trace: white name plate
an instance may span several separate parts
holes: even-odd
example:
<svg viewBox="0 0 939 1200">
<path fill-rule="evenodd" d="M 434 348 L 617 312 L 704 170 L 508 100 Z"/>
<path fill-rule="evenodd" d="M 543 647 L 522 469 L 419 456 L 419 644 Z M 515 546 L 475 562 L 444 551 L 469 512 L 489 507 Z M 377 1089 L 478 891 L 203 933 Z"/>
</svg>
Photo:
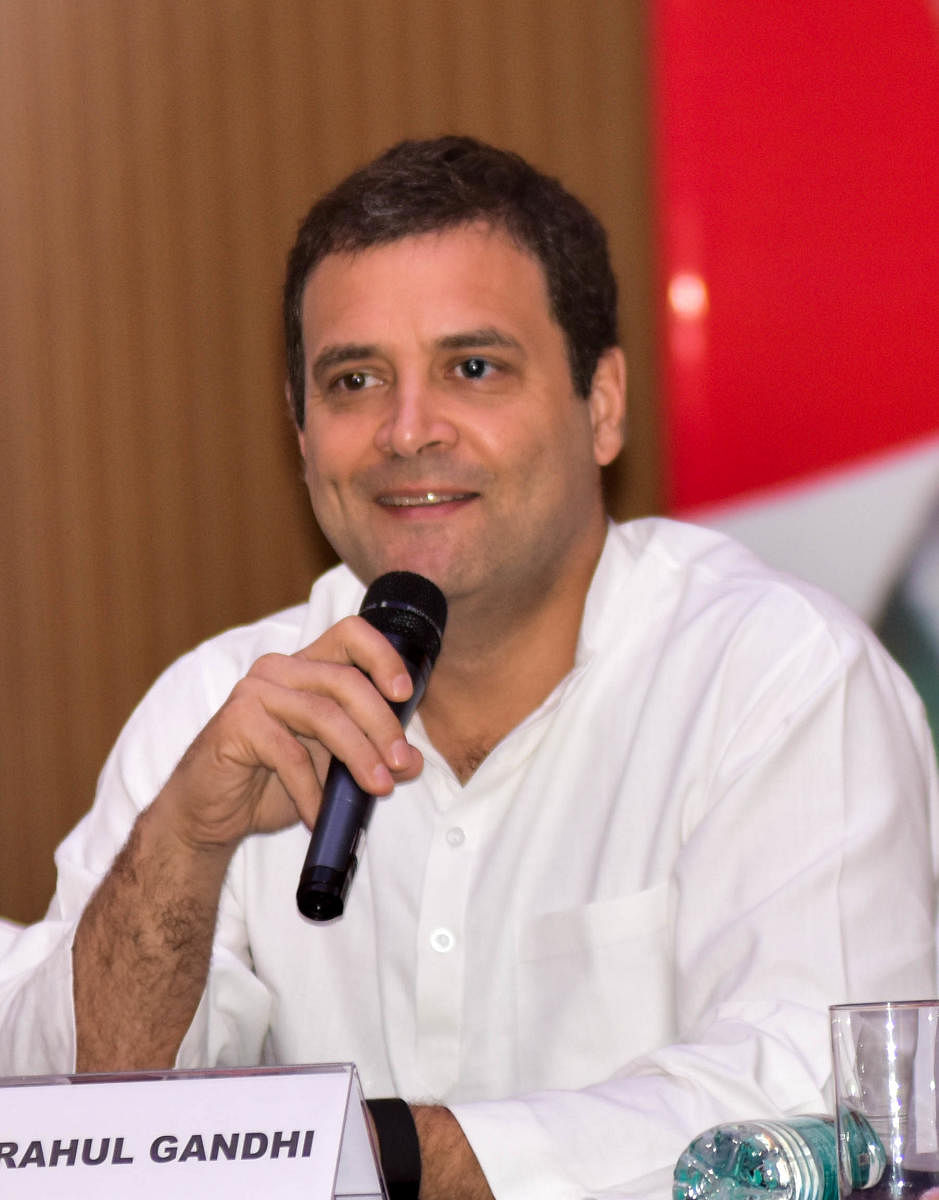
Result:
<svg viewBox="0 0 939 1200">
<path fill-rule="evenodd" d="M 355 1068 L 350 1064 L 237 1070 L 153 1072 L 108 1075 L 24 1077 L 0 1080 L 0 1195 L 58 1200 L 107 1200 L 223 1197 L 227 1200 L 263 1196 L 302 1197 L 306 1200 L 386 1200 Z"/>
</svg>

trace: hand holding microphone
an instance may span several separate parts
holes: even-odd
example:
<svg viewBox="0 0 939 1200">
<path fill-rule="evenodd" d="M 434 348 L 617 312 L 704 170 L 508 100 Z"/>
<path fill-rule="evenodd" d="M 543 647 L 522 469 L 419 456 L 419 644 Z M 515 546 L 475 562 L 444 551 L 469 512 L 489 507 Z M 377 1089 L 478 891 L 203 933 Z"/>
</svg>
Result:
<svg viewBox="0 0 939 1200">
<path fill-rule="evenodd" d="M 358 847 L 376 799 L 357 785 L 345 765 L 334 757 L 330 763 L 319 810 L 297 891 L 297 905 L 302 914 L 315 921 L 327 921 L 342 914 L 350 882 L 356 870 Z M 391 572 L 376 579 L 368 589 L 358 613 L 385 636 L 402 657 L 414 686 L 409 700 L 391 706 L 404 727 L 421 700 L 432 668 L 438 656 L 447 615 L 446 599 L 437 587 L 425 577 L 409 572 Z"/>
</svg>

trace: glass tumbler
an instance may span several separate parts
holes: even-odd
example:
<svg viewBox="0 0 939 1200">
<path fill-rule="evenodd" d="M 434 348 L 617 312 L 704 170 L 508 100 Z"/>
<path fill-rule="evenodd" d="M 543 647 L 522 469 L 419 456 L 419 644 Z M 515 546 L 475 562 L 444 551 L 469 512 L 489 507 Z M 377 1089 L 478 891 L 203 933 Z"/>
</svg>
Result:
<svg viewBox="0 0 939 1200">
<path fill-rule="evenodd" d="M 939 1046 L 939 1000 L 838 1005 L 830 1008 L 839 1160 L 839 1183 L 842 1200 L 939 1200 L 939 1122 L 937 1118 L 936 1057 Z M 856 1161 L 859 1128 L 866 1130 L 870 1160 L 860 1179 Z"/>
</svg>

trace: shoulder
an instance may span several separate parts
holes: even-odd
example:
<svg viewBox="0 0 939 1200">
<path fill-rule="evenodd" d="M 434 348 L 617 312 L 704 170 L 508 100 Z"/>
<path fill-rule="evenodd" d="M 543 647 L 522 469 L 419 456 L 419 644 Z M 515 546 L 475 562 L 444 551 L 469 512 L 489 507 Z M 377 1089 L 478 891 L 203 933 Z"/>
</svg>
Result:
<svg viewBox="0 0 939 1200">
<path fill-rule="evenodd" d="M 702 678 L 745 701 L 774 691 L 781 698 L 783 680 L 797 681 L 800 695 L 835 686 L 848 675 L 866 674 L 879 690 L 895 694 L 910 713 L 920 707 L 911 685 L 864 622 L 842 602 L 812 584 L 772 568 L 735 540 L 713 530 L 660 518 L 650 518 L 612 526 L 597 574 L 590 629 L 585 615 L 585 637 L 593 637 L 597 647 L 638 645 L 641 657 L 654 659 L 658 668 L 681 679 Z"/>
<path fill-rule="evenodd" d="M 736 540 L 712 529 L 663 518 L 648 518 L 611 526 L 606 551 L 611 561 L 610 578 L 619 582 L 621 600 L 628 594 L 647 603 L 655 599 L 667 612 L 711 619 L 728 627 L 747 618 L 784 624 L 788 635 L 800 629 L 875 640 L 865 623 L 839 600 L 809 582 L 773 568 Z M 613 589 L 606 587 L 608 598 Z"/>
<path fill-rule="evenodd" d="M 658 518 L 612 527 L 603 559 L 595 626 L 597 656 L 643 697 L 643 711 L 680 724 L 684 745 L 697 747 L 708 779 L 737 779 L 765 760 L 774 762 L 793 784 L 801 770 L 814 780 L 805 793 L 816 797 L 820 785 L 840 795 L 830 779 L 846 777 L 858 796 L 869 795 L 872 785 L 935 797 L 935 760 L 921 701 L 909 680 L 858 615 L 819 587 L 770 567 L 732 538 L 712 530 Z M 800 761 L 797 750 L 808 745 L 812 751 Z"/>
<path fill-rule="evenodd" d="M 266 654 L 292 654 L 313 640 L 342 617 L 355 612 L 362 587 L 347 568 L 338 565 L 317 579 L 306 602 L 289 607 L 250 623 L 231 628 L 204 641 L 175 661 L 157 680 L 147 697 L 196 688 L 203 690 L 210 713 L 215 711 L 238 680 L 244 676 L 256 660 Z"/>
</svg>

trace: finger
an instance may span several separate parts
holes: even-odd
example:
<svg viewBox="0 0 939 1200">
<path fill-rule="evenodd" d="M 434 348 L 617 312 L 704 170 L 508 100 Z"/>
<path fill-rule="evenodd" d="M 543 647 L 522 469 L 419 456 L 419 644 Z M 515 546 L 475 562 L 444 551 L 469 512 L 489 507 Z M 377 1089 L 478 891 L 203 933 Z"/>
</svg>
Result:
<svg viewBox="0 0 939 1200">
<path fill-rule="evenodd" d="M 308 821 L 315 819 L 322 791 L 310 754 L 285 725 L 242 697 L 225 706 L 192 743 L 173 774 L 170 791 L 184 839 L 194 845 L 236 844 L 246 833 L 282 828 L 295 822 L 299 816 Z M 250 724 L 241 724 L 249 716 Z"/>
<path fill-rule="evenodd" d="M 333 664 L 317 664 L 314 674 L 317 685 L 322 688 L 331 683 L 335 690 L 314 691 L 304 687 L 283 686 L 266 681 L 245 681 L 245 691 L 250 686 L 268 718 L 281 723 L 291 734 L 314 740 L 346 764 L 359 786 L 373 794 L 386 795 L 394 786 L 393 771 L 410 771 L 413 767 L 413 756 L 404 739 L 400 724 L 384 700 L 360 672 Z M 310 759 L 310 752 L 304 747 L 304 754 Z"/>
<path fill-rule="evenodd" d="M 310 645 L 301 649 L 294 657 L 312 661 L 324 660 L 356 666 L 371 678 L 376 687 L 388 700 L 399 701 L 407 699 L 413 691 L 413 685 L 403 660 L 385 636 L 358 615 L 341 620 Z"/>
<path fill-rule="evenodd" d="M 272 714 L 283 720 L 297 733 L 321 741 L 330 752 L 342 757 L 350 749 L 341 724 L 333 706 L 337 706 L 369 740 L 391 772 L 408 771 L 414 766 L 414 756 L 404 737 L 400 722 L 372 681 L 358 668 L 344 663 L 312 661 L 302 657 L 268 655 L 257 662 L 246 679 L 236 686 L 236 692 L 255 692 Z M 294 697 L 285 696 L 285 692 L 297 693 Z"/>
<path fill-rule="evenodd" d="M 251 749 L 256 761 L 270 773 L 261 782 L 261 793 L 254 807 L 253 830 L 259 832 L 273 830 L 295 822 L 298 817 L 311 827 L 321 806 L 322 786 L 308 749 L 281 723 L 273 719 L 257 724 L 252 733 Z"/>
</svg>

